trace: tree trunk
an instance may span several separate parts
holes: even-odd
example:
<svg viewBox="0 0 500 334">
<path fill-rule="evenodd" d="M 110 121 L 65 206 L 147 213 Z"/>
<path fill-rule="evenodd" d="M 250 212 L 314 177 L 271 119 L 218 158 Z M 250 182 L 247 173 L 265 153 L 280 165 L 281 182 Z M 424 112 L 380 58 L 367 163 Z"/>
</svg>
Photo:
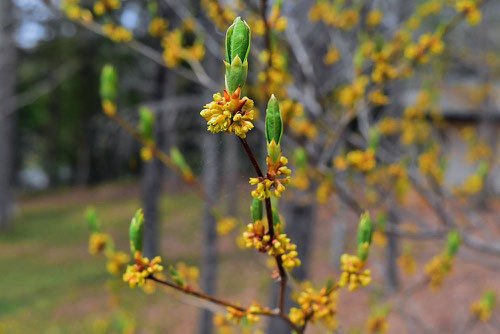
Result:
<svg viewBox="0 0 500 334">
<path fill-rule="evenodd" d="M 14 179 L 15 179 L 14 168 L 14 153 L 15 113 L 16 106 L 14 98 L 16 87 L 16 49 L 13 38 L 14 34 L 14 6 L 12 0 L 1 0 L 0 5 L 0 100 L 2 102 L 0 105 L 0 229 L 5 228 L 7 224 L 12 203 Z"/>
<path fill-rule="evenodd" d="M 312 248 L 313 244 L 313 236 L 314 224 L 316 216 L 315 207 L 313 204 L 296 199 L 287 203 L 285 209 L 286 232 L 289 237 L 297 246 L 298 256 L 301 261 L 301 265 L 292 271 L 292 276 L 299 282 L 305 280 L 308 276 L 311 259 Z M 279 318 L 273 317 L 270 321 L 269 329 L 268 333 L 285 334 L 291 333 L 291 327 Z M 277 307 L 279 291 L 279 284 L 274 284 L 271 295 L 272 299 L 271 303 L 273 307 Z M 285 302 L 285 307 L 286 313 L 295 303 L 291 300 L 290 293 L 291 291 L 288 284 Z M 299 191 L 296 192 L 296 196 L 299 192 Z"/>
<path fill-rule="evenodd" d="M 201 286 L 204 292 L 210 295 L 214 294 L 216 289 L 217 263 L 217 244 L 216 221 L 212 211 L 217 203 L 219 184 L 218 175 L 220 160 L 218 156 L 220 153 L 218 140 L 218 136 L 208 132 L 202 136 L 203 142 L 202 158 L 203 160 L 203 184 L 207 200 L 204 204 L 203 212 L 202 227 L 203 238 L 202 243 L 202 257 Z M 202 310 L 199 329 L 199 333 L 204 334 L 211 334 L 213 331 L 212 318 L 212 313 L 207 310 Z"/>
</svg>

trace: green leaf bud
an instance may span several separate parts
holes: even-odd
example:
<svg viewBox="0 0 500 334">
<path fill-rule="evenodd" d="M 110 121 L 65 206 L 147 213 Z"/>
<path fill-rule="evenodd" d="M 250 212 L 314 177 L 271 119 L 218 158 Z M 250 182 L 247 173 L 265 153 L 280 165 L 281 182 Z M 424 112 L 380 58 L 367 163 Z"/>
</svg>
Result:
<svg viewBox="0 0 500 334">
<path fill-rule="evenodd" d="M 453 230 L 448 233 L 447 238 L 446 250 L 446 254 L 451 257 L 455 256 L 458 251 L 459 247 L 461 243 L 461 238 L 457 230 Z"/>
<path fill-rule="evenodd" d="M 154 142 L 154 134 L 155 114 L 149 108 L 145 107 L 141 107 L 139 110 L 139 116 L 140 120 L 139 127 L 139 131 L 144 138 L 151 142 Z"/>
<path fill-rule="evenodd" d="M 269 100 L 266 112 L 265 127 L 266 125 L 266 138 L 269 144 L 273 140 L 279 145 L 282 137 L 283 131 L 283 123 L 279 107 L 279 102 L 273 94 Z"/>
<path fill-rule="evenodd" d="M 117 95 L 117 88 L 118 76 L 116 71 L 112 65 L 107 64 L 103 68 L 101 74 L 100 91 L 101 99 L 106 100 L 111 102 L 115 102 Z"/>
<path fill-rule="evenodd" d="M 232 25 L 227 29 L 225 42 L 226 48 L 226 60 L 230 65 L 238 55 L 242 63 L 246 62 L 249 54 L 251 41 L 251 35 L 250 28 L 246 22 L 239 17 L 237 17 L 234 21 Z"/>
<path fill-rule="evenodd" d="M 144 215 L 142 209 L 138 209 L 131 221 L 129 231 L 131 251 L 133 255 L 137 251 L 142 252 L 143 246 L 144 224 Z"/>
<path fill-rule="evenodd" d="M 263 202 L 257 198 L 255 196 L 252 201 L 251 209 L 251 213 L 253 222 L 260 220 L 262 220 L 263 216 Z"/>
<path fill-rule="evenodd" d="M 93 233 L 99 233 L 100 231 L 100 223 L 99 223 L 96 211 L 94 208 L 90 207 L 86 209 L 85 214 L 85 219 L 88 225 L 89 230 Z"/>
</svg>

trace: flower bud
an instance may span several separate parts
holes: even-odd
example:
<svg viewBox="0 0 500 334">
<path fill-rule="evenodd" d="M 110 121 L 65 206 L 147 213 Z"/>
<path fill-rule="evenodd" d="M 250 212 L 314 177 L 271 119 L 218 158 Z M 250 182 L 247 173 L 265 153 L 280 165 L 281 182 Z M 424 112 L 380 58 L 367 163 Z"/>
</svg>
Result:
<svg viewBox="0 0 500 334">
<path fill-rule="evenodd" d="M 89 229 L 92 233 L 99 233 L 100 231 L 100 223 L 99 225 L 97 214 L 94 208 L 88 208 L 85 212 L 85 219 L 88 225 Z"/>
<path fill-rule="evenodd" d="M 461 238 L 459 234 L 456 230 L 453 230 L 448 233 L 447 238 L 446 252 L 448 256 L 452 257 L 455 256 L 458 251 L 459 247 L 461 243 Z"/>
<path fill-rule="evenodd" d="M 132 254 L 136 254 L 136 251 L 142 252 L 143 245 L 144 223 L 144 217 L 142 209 L 138 209 L 131 221 L 129 232 L 131 250 Z"/>
<path fill-rule="evenodd" d="M 283 124 L 281 115 L 279 107 L 279 103 L 273 93 L 268 103 L 268 106 L 266 112 L 266 118 L 265 122 L 266 130 L 266 138 L 269 144 L 274 140 L 278 146 L 279 146 L 283 132 Z"/>
<path fill-rule="evenodd" d="M 113 66 L 108 64 L 103 67 L 101 74 L 100 91 L 101 99 L 112 102 L 116 101 L 117 93 L 117 85 L 118 77 L 116 71 Z"/>
<path fill-rule="evenodd" d="M 184 174 L 188 173 L 192 173 L 190 167 L 187 163 L 184 157 L 177 147 L 172 147 L 170 151 L 171 158 L 174 163 Z"/>
<path fill-rule="evenodd" d="M 262 220 L 263 216 L 263 208 L 262 201 L 255 197 L 254 197 L 252 202 L 251 209 L 252 220 L 255 222 L 259 220 Z"/>
<path fill-rule="evenodd" d="M 268 152 L 268 156 L 270 157 L 272 163 L 274 164 L 278 163 L 280 159 L 281 151 L 280 145 L 276 144 L 276 142 L 274 139 L 270 142 L 272 143 L 268 143 L 267 148 Z"/>
<path fill-rule="evenodd" d="M 230 95 L 239 87 L 243 87 L 246 81 L 248 66 L 248 62 L 247 60 L 250 48 L 251 39 L 250 34 L 250 29 L 247 23 L 239 17 L 237 17 L 227 31 L 225 44 L 226 48 L 226 61 L 224 61 L 226 72 L 225 77 L 226 89 Z"/>
<path fill-rule="evenodd" d="M 251 41 L 251 37 L 250 28 L 246 22 L 239 17 L 237 17 L 232 24 L 228 29 L 226 33 L 226 61 L 231 64 L 238 55 L 242 63 L 246 62 L 248 57 Z"/>
<path fill-rule="evenodd" d="M 154 130 L 155 116 L 154 114 L 149 108 L 145 107 L 141 107 L 139 111 L 140 120 L 139 127 L 139 131 L 143 137 L 147 140 L 151 142 L 154 142 Z"/>
</svg>

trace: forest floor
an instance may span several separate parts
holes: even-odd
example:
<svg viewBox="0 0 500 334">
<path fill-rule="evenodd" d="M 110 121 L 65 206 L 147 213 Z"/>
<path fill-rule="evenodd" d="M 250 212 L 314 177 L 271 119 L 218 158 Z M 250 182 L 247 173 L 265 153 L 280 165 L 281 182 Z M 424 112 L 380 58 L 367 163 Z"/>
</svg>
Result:
<svg viewBox="0 0 500 334">
<path fill-rule="evenodd" d="M 140 289 L 131 290 L 121 280 L 107 273 L 105 259 L 88 254 L 88 230 L 82 216 L 87 206 L 93 206 L 101 217 L 104 230 L 113 236 L 119 249 L 128 251 L 128 223 L 139 206 L 140 189 L 135 183 L 119 183 L 84 189 L 65 189 L 21 198 L 9 231 L 0 235 L 0 333 L 122 333 L 134 328 L 140 333 L 195 333 L 198 314 L 195 301 L 162 288 L 149 295 Z M 465 250 L 457 262 L 454 274 L 448 277 L 441 291 L 434 292 L 423 286 L 407 298 L 401 293 L 391 296 L 383 292 L 384 249 L 374 245 L 370 265 L 374 274 L 374 282 L 369 288 L 351 293 L 342 292 L 339 301 L 339 321 L 345 332 L 364 332 L 364 324 L 371 305 L 387 301 L 394 306 L 390 316 L 390 333 L 422 332 L 439 333 L 455 333 L 469 321 L 469 305 L 488 287 L 500 291 L 499 272 L 500 262 L 495 258 Z M 189 191 L 179 191 L 174 194 L 165 194 L 161 200 L 161 252 L 167 265 L 182 261 L 190 265 L 199 265 L 201 200 Z M 235 239 L 239 232 L 239 227 L 230 234 L 220 238 L 220 250 L 218 295 L 248 305 L 254 300 L 267 305 L 270 279 L 265 257 L 236 247 Z M 330 277 L 338 277 L 338 269 L 334 266 L 330 250 L 332 210 L 322 209 L 316 226 L 312 271 L 313 282 L 320 284 Z M 417 272 L 412 276 L 401 275 L 403 291 L 423 280 L 423 264 L 443 248 L 434 241 L 411 241 L 418 264 Z M 490 324 L 479 324 L 466 332 L 485 333 L 498 333 L 500 318 L 497 311 Z M 239 201 L 241 217 L 247 217 L 249 198 L 246 190 Z M 355 237 L 354 224 L 349 224 L 346 240 L 349 252 L 353 250 Z M 313 326 L 307 333 L 326 333 L 320 326 Z M 356 222 L 358 218 L 351 214 L 344 214 L 342 220 Z"/>
</svg>

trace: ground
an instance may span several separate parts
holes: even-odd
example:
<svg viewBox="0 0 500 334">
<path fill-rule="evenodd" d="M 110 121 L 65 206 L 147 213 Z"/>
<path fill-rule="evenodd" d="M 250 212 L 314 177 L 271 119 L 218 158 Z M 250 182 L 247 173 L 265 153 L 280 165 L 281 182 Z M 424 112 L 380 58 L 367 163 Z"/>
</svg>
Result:
<svg viewBox="0 0 500 334">
<path fill-rule="evenodd" d="M 131 290 L 119 279 L 106 272 L 104 259 L 90 255 L 87 250 L 88 234 L 87 227 L 83 220 L 83 213 L 89 205 L 94 206 L 101 217 L 105 231 L 112 234 L 120 249 L 128 251 L 127 233 L 130 219 L 139 206 L 139 187 L 133 183 L 119 183 L 84 189 L 66 189 L 30 196 L 23 196 L 9 230 L 0 235 L 0 333 L 123 333 L 133 329 L 140 333 L 195 333 L 197 316 L 196 301 L 160 288 L 152 294 L 145 294 L 141 289 Z M 448 277 L 442 290 L 434 293 L 424 286 L 405 299 L 404 293 L 389 298 L 382 293 L 384 250 L 375 246 L 370 264 L 374 274 L 374 282 L 369 288 L 351 293 L 341 292 L 339 307 L 339 321 L 344 330 L 362 330 L 370 307 L 375 301 L 390 301 L 393 307 L 390 317 L 390 333 L 421 332 L 454 333 L 470 321 L 469 306 L 487 287 L 500 291 L 498 276 L 500 264 L 497 258 L 479 255 L 469 250 L 462 250 L 454 274 Z M 167 265 L 182 261 L 192 265 L 198 265 L 200 234 L 201 200 L 193 193 L 188 190 L 164 195 L 161 200 L 161 217 L 162 253 Z M 254 299 L 266 304 L 270 280 L 264 257 L 248 250 L 239 250 L 234 241 L 239 231 L 233 233 L 220 239 L 220 274 L 218 295 L 248 305 Z M 315 244 L 312 268 L 314 283 L 319 284 L 328 278 L 338 276 L 330 251 L 330 234 L 333 213 L 322 209 L 315 230 Z M 421 281 L 423 274 L 423 264 L 440 250 L 435 241 L 412 242 L 418 255 L 419 268 L 414 276 L 402 276 L 403 291 Z M 490 323 L 473 325 L 467 332 L 484 333 L 498 333 L 498 311 Z M 355 217 L 348 214 L 343 217 L 349 224 L 347 235 L 348 250 L 353 250 Z M 242 217 L 247 217 L 248 196 L 245 191 L 240 197 Z M 307 333 L 326 333 L 321 327 L 313 325 Z M 480 263 L 488 261 L 488 269 Z M 407 316 L 416 313 L 417 317 Z"/>
</svg>

